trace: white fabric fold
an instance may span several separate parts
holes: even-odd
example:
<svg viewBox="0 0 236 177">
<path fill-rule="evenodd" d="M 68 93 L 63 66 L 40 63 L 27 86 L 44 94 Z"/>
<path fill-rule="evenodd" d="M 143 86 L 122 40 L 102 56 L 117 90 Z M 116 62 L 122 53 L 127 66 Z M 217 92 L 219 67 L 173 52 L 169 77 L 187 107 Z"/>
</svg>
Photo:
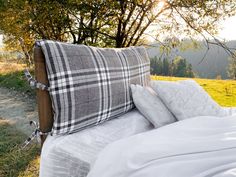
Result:
<svg viewBox="0 0 236 177">
<path fill-rule="evenodd" d="M 44 143 L 41 155 L 40 172 L 40 177 L 86 177 L 90 169 L 90 164 L 95 161 L 96 157 L 101 150 L 108 144 L 117 140 L 136 134 L 147 131 L 153 128 L 153 127 L 137 110 L 133 110 L 119 118 L 109 121 L 108 121 L 103 124 L 75 133 L 69 135 L 59 136 L 48 136 L 45 143 Z"/>
<path fill-rule="evenodd" d="M 232 116 L 224 117 L 215 117 L 205 116 L 188 119 L 171 124 L 164 127 L 117 141 L 107 146 L 99 155 L 88 176 L 89 177 L 162 177 L 231 177 L 236 176 L 235 170 L 236 168 L 236 115 Z"/>
</svg>

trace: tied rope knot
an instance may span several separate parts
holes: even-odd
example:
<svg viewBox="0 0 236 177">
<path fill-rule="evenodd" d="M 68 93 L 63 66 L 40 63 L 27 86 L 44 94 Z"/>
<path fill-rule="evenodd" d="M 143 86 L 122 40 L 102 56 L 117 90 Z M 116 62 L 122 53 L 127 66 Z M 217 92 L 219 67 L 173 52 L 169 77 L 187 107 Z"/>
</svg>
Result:
<svg viewBox="0 0 236 177">
<path fill-rule="evenodd" d="M 21 148 L 24 149 L 30 144 L 31 144 L 34 139 L 36 138 L 38 144 L 39 142 L 40 144 L 40 136 L 43 135 L 48 135 L 48 133 L 41 132 L 39 128 L 39 124 L 35 121 L 31 121 L 29 122 L 30 126 L 34 126 L 34 130 L 31 134 L 25 141 L 22 145 Z"/>
<path fill-rule="evenodd" d="M 41 131 L 39 127 L 39 123 L 35 121 L 31 121 L 29 122 L 30 126 L 34 126 L 34 130 L 31 134 L 25 141 L 21 146 L 21 149 L 25 149 L 28 145 L 32 143 L 32 142 L 35 138 L 37 139 L 37 143 L 40 143 L 40 136 L 43 135 L 47 135 L 51 132 L 46 133 Z M 31 88 L 35 88 L 37 89 L 49 91 L 49 87 L 48 86 L 44 84 L 39 82 L 32 77 L 28 69 L 25 69 L 24 72 L 25 77 L 31 87 Z"/>
<path fill-rule="evenodd" d="M 49 87 L 48 86 L 44 84 L 39 82 L 32 77 L 28 69 L 25 69 L 24 72 L 24 74 L 29 84 L 32 88 L 37 88 L 37 89 L 49 91 Z"/>
</svg>

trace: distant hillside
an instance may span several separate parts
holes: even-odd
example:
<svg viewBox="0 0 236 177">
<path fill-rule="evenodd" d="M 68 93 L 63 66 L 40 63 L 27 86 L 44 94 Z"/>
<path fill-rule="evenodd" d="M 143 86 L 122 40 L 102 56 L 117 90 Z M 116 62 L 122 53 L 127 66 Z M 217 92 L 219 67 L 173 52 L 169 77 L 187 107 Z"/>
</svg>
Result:
<svg viewBox="0 0 236 177">
<path fill-rule="evenodd" d="M 215 78 L 219 75 L 221 75 L 222 79 L 227 79 L 227 73 L 226 73 L 229 60 L 228 61 L 229 56 L 228 55 L 223 48 L 220 47 L 215 45 L 211 45 L 206 57 L 201 63 L 201 61 L 205 53 L 206 49 L 203 45 L 202 49 L 198 49 L 198 50 L 194 49 L 190 49 L 185 51 L 175 50 L 177 51 L 176 53 L 181 56 L 187 59 L 188 62 L 192 64 L 194 72 L 196 72 L 200 78 Z M 158 46 L 159 45 L 155 45 L 158 47 L 148 48 L 148 53 L 151 58 L 155 56 L 160 56 L 160 52 Z M 230 41 L 226 43 L 227 46 L 231 48 L 236 48 L 236 41 Z"/>
</svg>

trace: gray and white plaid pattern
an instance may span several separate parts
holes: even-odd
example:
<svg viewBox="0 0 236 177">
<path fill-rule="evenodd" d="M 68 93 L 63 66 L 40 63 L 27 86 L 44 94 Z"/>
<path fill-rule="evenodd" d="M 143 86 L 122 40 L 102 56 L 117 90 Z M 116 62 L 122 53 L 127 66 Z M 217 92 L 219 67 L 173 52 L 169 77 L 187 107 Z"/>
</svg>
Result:
<svg viewBox="0 0 236 177">
<path fill-rule="evenodd" d="M 52 133 L 53 135 L 71 133 L 103 122 L 115 118 L 124 113 L 130 110 L 134 107 L 130 89 L 130 84 L 139 84 L 145 86 L 149 84 L 150 78 L 150 62 L 146 51 L 144 47 L 134 47 L 119 49 L 99 48 L 82 45 L 76 45 L 52 41 L 39 41 L 38 44 L 41 47 L 46 59 L 46 63 L 50 88 L 50 94 L 52 99 L 54 111 L 54 121 Z"/>
</svg>

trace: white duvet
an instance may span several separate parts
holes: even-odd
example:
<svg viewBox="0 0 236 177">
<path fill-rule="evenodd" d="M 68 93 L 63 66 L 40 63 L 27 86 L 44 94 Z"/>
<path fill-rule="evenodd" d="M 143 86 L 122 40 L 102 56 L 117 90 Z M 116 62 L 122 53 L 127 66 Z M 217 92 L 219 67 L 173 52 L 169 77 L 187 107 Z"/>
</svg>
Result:
<svg viewBox="0 0 236 177">
<path fill-rule="evenodd" d="M 236 177 L 236 115 L 225 117 L 222 118 L 205 116 L 203 117 L 197 117 L 177 122 L 167 126 L 123 139 L 110 144 L 100 153 L 91 170 L 88 177 Z"/>
</svg>

